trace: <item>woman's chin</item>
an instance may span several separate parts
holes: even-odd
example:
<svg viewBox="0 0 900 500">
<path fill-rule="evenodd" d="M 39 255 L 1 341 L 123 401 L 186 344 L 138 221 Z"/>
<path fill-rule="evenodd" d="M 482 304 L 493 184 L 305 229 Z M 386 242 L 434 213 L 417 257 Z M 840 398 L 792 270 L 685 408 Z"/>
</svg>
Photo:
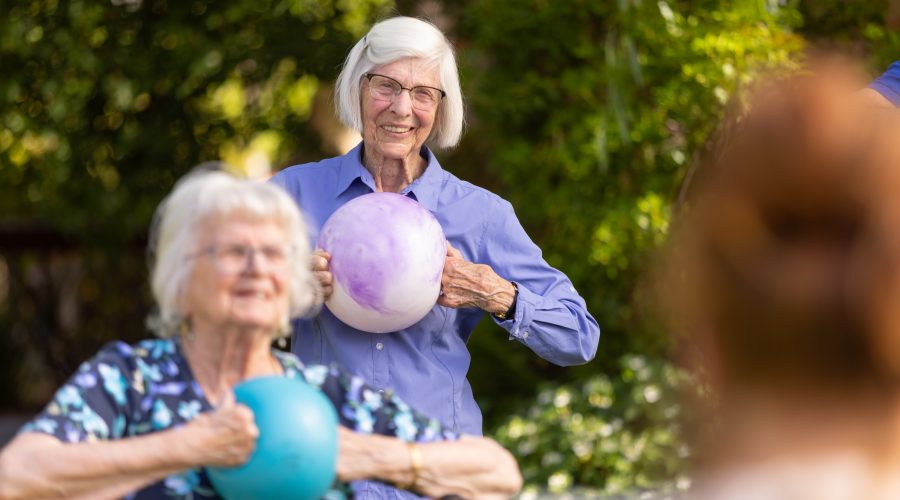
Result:
<svg viewBox="0 0 900 500">
<path fill-rule="evenodd" d="M 415 148 L 414 145 L 407 143 L 401 143 L 381 142 L 376 149 L 377 153 L 386 159 L 391 160 L 404 160 L 413 154 L 418 154 L 418 148 Z"/>
<path fill-rule="evenodd" d="M 277 321 L 273 321 L 274 314 L 264 314 L 260 312 L 256 312 L 248 314 L 239 314 L 235 315 L 230 319 L 229 323 L 240 330 L 247 331 L 251 331 L 269 334 L 277 330 L 280 326 Z"/>
</svg>

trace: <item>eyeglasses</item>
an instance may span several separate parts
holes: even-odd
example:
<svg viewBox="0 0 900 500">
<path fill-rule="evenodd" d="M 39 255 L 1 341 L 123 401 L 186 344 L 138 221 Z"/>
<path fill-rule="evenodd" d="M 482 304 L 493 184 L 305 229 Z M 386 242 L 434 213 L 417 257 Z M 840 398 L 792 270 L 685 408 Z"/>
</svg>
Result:
<svg viewBox="0 0 900 500">
<path fill-rule="evenodd" d="M 445 91 L 440 89 L 428 86 L 415 86 L 411 88 L 406 88 L 398 81 L 392 78 L 382 75 L 371 73 L 367 73 L 363 76 L 369 81 L 369 91 L 371 96 L 377 100 L 393 102 L 405 89 L 410 92 L 412 107 L 422 111 L 432 111 L 437 105 L 446 95 Z"/>
<path fill-rule="evenodd" d="M 258 248 L 240 244 L 224 244 L 220 245 L 211 245 L 188 257 L 210 256 L 212 260 L 213 265 L 218 272 L 227 275 L 235 275 L 243 272 L 248 269 L 251 262 L 258 271 L 264 273 L 283 274 L 287 272 L 293 253 L 292 248 L 288 245 L 266 245 Z"/>
</svg>

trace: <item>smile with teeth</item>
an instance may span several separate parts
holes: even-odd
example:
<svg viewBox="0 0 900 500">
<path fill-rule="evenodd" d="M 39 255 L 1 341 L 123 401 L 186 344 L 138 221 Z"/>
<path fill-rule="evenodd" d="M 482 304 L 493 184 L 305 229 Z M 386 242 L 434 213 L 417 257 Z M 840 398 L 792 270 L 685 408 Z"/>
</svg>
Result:
<svg viewBox="0 0 900 500">
<path fill-rule="evenodd" d="M 403 133 L 408 131 L 412 129 L 412 127 L 403 127 L 397 126 L 383 125 L 382 128 L 389 132 L 396 133 Z"/>
</svg>

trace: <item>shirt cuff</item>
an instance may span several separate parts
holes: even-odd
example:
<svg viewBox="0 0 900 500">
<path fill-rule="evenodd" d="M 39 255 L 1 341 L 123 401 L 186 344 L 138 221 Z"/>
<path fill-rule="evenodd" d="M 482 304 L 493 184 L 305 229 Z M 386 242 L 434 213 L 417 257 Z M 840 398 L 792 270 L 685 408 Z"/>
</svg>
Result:
<svg viewBox="0 0 900 500">
<path fill-rule="evenodd" d="M 513 316 L 505 320 L 501 320 L 495 316 L 491 315 L 495 322 L 509 332 L 509 340 L 517 339 L 523 341 L 528 340 L 530 328 L 534 314 L 536 301 L 539 297 L 517 282 L 518 292 L 515 311 Z"/>
</svg>

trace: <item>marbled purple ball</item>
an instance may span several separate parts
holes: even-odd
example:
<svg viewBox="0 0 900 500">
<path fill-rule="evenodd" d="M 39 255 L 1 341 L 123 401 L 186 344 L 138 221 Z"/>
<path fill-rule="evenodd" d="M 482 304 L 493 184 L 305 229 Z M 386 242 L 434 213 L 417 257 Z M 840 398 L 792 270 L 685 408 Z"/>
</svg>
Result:
<svg viewBox="0 0 900 500">
<path fill-rule="evenodd" d="M 330 269 L 334 278 L 334 292 L 325 304 L 336 317 L 353 328 L 374 333 L 383 333 L 401 330 L 418 322 L 434 307 L 440 290 L 440 280 L 446 254 L 445 238 L 441 226 L 430 212 L 409 197 L 393 193 L 371 193 L 354 199 L 342 206 L 329 217 L 319 235 L 317 246 L 331 254 Z"/>
</svg>

